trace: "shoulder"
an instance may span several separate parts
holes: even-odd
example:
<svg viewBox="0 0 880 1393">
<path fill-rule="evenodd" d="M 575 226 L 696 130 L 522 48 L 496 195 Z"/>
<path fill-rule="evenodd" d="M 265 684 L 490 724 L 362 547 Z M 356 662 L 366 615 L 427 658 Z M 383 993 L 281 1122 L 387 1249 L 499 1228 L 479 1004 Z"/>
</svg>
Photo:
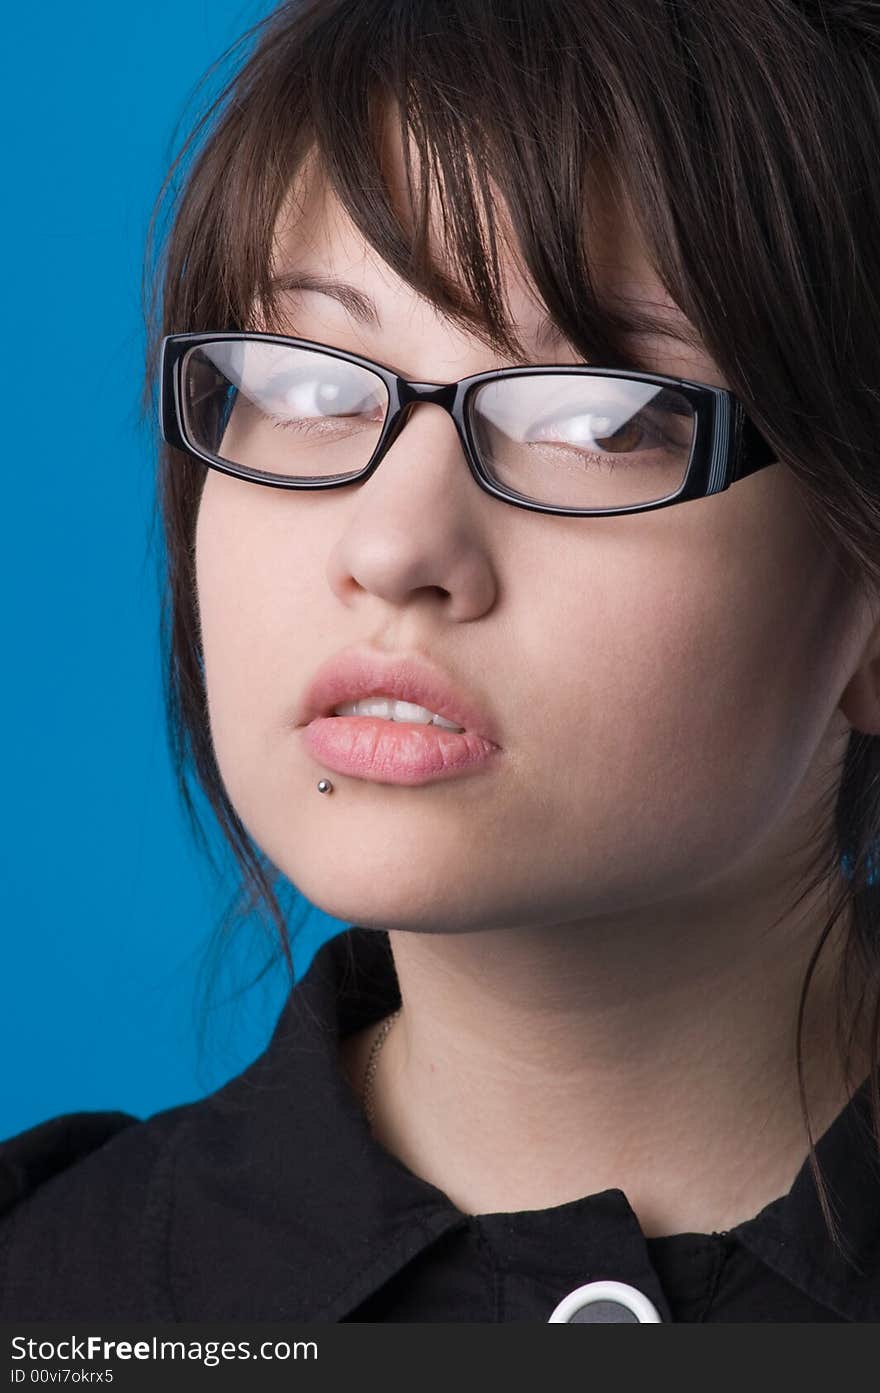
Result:
<svg viewBox="0 0 880 1393">
<path fill-rule="evenodd" d="M 139 1119 L 131 1114 L 119 1111 L 88 1111 L 63 1114 L 34 1126 L 0 1142 L 0 1216 L 5 1214 L 52 1176 L 61 1172 L 101 1146 L 125 1127 L 139 1123 Z"/>
<path fill-rule="evenodd" d="M 153 1226 L 161 1223 L 158 1177 L 170 1142 L 197 1105 L 187 1103 L 144 1120 L 122 1111 L 85 1111 L 59 1115 L 0 1142 L 0 1320 L 112 1317 L 119 1319 L 162 1318 L 161 1286 L 151 1268 Z"/>
</svg>

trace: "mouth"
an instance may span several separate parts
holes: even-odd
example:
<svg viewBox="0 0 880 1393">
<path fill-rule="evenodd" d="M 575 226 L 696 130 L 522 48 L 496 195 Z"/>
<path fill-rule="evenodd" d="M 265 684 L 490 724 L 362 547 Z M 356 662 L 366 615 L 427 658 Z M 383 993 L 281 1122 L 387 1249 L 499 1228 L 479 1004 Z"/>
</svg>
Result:
<svg viewBox="0 0 880 1393">
<path fill-rule="evenodd" d="M 440 713 L 431 711 L 426 707 L 388 695 L 378 694 L 356 700 L 339 703 L 326 714 L 331 717 L 369 717 L 392 722 L 396 724 L 410 724 L 435 727 L 462 733 L 466 728 Z"/>
<path fill-rule="evenodd" d="M 353 727 L 369 721 L 371 726 L 385 725 L 426 728 L 428 732 L 473 736 L 500 749 L 498 724 L 482 702 L 450 678 L 434 661 L 423 654 L 393 654 L 365 646 L 340 653 L 320 668 L 304 693 L 297 716 L 297 725 L 306 725 L 318 718 L 337 720 L 344 717 Z"/>
</svg>

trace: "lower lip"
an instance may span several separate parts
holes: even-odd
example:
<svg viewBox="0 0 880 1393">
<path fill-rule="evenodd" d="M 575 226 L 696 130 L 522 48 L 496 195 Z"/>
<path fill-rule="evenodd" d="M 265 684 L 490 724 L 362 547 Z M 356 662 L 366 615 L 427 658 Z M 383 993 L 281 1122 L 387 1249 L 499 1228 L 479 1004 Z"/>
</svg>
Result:
<svg viewBox="0 0 880 1393">
<path fill-rule="evenodd" d="M 315 718 L 302 729 L 304 741 L 313 756 L 330 770 L 377 782 L 407 785 L 416 785 L 466 774 L 484 766 L 495 755 L 500 754 L 500 747 L 482 737 L 470 732 L 456 732 L 435 726 L 391 721 L 376 717 L 336 716 Z"/>
</svg>

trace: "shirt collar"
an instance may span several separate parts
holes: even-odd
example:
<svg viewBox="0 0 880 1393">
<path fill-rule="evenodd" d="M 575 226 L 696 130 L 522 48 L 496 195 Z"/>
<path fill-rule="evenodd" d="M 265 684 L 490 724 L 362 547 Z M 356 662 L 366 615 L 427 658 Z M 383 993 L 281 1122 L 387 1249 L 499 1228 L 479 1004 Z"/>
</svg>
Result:
<svg viewBox="0 0 880 1393">
<path fill-rule="evenodd" d="M 289 995 L 266 1051 L 243 1073 L 187 1112 L 169 1156 L 168 1260 L 176 1320 L 286 1319 L 340 1321 L 439 1237 L 471 1222 L 443 1191 L 417 1176 L 375 1140 L 339 1062 L 338 1039 L 396 1009 L 401 997 L 387 933 L 355 926 L 324 942 Z M 808 1158 L 787 1193 L 729 1232 L 758 1258 L 821 1304 L 848 1320 L 880 1320 L 880 1169 L 871 1137 L 867 1079 L 817 1143 L 817 1154 L 851 1262 L 842 1257 L 827 1234 Z M 584 1240 L 601 1242 L 603 1226 L 626 1248 L 639 1284 L 668 1320 L 668 1305 L 648 1256 L 649 1247 L 623 1192 L 612 1189 L 543 1211 L 489 1217 L 510 1249 L 511 1261 L 528 1260 L 531 1252 L 556 1265 L 560 1295 L 576 1283 L 585 1263 Z M 577 1234 L 566 1252 L 564 1234 Z"/>
<path fill-rule="evenodd" d="M 440 1234 L 467 1221 L 442 1192 L 413 1174 L 373 1139 L 358 1100 L 339 1066 L 338 1038 L 396 1008 L 401 1001 L 386 932 L 354 929 L 323 943 L 289 996 L 266 1051 L 246 1071 L 192 1110 L 178 1133 L 170 1226 L 169 1272 L 177 1320 L 285 1319 L 339 1321 Z"/>
<path fill-rule="evenodd" d="M 831 1241 L 808 1157 L 804 1161 L 788 1193 L 765 1206 L 758 1215 L 730 1231 L 768 1266 L 845 1319 L 856 1321 L 880 1321 L 880 1160 L 871 1122 L 869 1075 L 816 1143 L 816 1153 L 843 1251 Z"/>
</svg>

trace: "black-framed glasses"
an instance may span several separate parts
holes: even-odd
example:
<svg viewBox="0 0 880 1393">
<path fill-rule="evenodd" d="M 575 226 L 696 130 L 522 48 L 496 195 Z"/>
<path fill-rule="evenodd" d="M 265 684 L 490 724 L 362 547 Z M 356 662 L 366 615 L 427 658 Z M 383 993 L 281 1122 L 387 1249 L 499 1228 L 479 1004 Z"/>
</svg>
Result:
<svg viewBox="0 0 880 1393">
<path fill-rule="evenodd" d="M 370 359 L 308 340 L 256 331 L 169 334 L 162 342 L 160 427 L 166 442 L 222 472 L 274 488 L 338 488 L 367 478 L 377 467 L 419 401 L 441 405 L 452 417 L 472 476 L 482 489 L 508 504 L 545 513 L 586 516 L 646 511 L 709 496 L 775 461 L 772 449 L 731 391 L 687 379 L 589 366 L 521 366 L 481 372 L 448 384 L 415 382 Z"/>
</svg>

